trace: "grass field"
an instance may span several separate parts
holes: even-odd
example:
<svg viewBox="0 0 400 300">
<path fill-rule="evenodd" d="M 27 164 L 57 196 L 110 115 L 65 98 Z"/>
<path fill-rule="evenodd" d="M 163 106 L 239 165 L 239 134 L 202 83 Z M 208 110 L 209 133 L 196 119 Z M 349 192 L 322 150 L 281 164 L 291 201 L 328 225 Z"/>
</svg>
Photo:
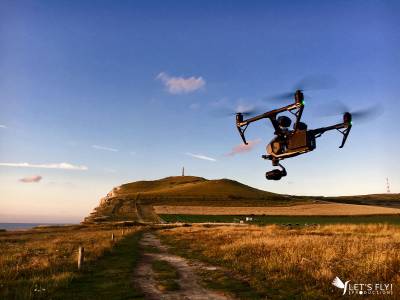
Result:
<svg viewBox="0 0 400 300">
<path fill-rule="evenodd" d="M 400 282 L 400 226 L 381 223 L 395 216 L 341 217 L 284 217 L 272 216 L 264 220 L 295 224 L 294 220 L 323 224 L 322 220 L 334 220 L 343 224 L 312 226 L 280 226 L 276 225 L 260 226 L 253 225 L 213 226 L 206 224 L 194 224 L 182 227 L 169 226 L 135 227 L 124 228 L 124 236 L 119 225 L 54 227 L 17 232 L 0 232 L 0 299 L 144 299 L 135 282 L 135 268 L 141 253 L 160 253 L 156 248 L 138 246 L 142 233 L 147 230 L 158 233 L 162 240 L 171 246 L 171 252 L 189 258 L 202 260 L 211 265 L 224 267 L 221 269 L 197 269 L 198 275 L 205 287 L 235 295 L 240 299 L 292 299 L 337 299 L 342 293 L 330 284 L 335 276 L 354 282 L 392 283 L 395 288 L 396 295 L 400 296 L 398 289 Z M 163 260 L 155 260 L 151 265 L 159 290 L 167 292 L 180 290 L 182 278 L 172 265 Z M 86 258 L 82 269 L 77 271 L 77 251 L 79 244 L 85 247 Z M 192 215 L 180 217 L 199 218 L 221 218 L 224 223 L 238 216 L 199 216 Z M 344 224 L 348 219 L 357 220 L 358 224 Z M 367 220 L 373 224 L 361 224 Z M 111 241 L 112 232 L 116 240 Z"/>
<path fill-rule="evenodd" d="M 212 207 L 204 206 L 172 206 L 168 205 L 160 206 L 154 206 L 155 212 L 158 214 L 185 214 L 208 215 L 249 215 L 253 214 L 258 215 L 273 215 L 310 216 L 314 215 L 333 216 L 375 215 L 392 214 L 400 215 L 400 209 L 396 208 L 390 208 L 377 206 L 337 203 L 319 202 L 321 203 L 291 205 L 283 206 L 255 206 L 251 207 L 235 206 L 228 207 L 226 206 L 216 206 Z"/>
<path fill-rule="evenodd" d="M 382 224 L 359 225 L 343 224 L 312 227 L 287 228 L 274 225 L 264 227 L 254 226 L 239 226 L 207 227 L 196 225 L 160 231 L 161 238 L 171 246 L 175 252 L 187 257 L 200 259 L 216 265 L 223 266 L 249 281 L 251 289 L 255 290 L 261 298 L 266 296 L 270 299 L 340 299 L 343 292 L 330 284 L 337 275 L 343 280 L 350 280 L 355 283 L 392 283 L 394 287 L 393 294 L 393 299 L 398 299 L 400 282 L 400 227 Z M 384 299 L 380 295 L 372 298 L 367 295 L 362 299 Z M 249 299 L 256 299 L 253 294 Z"/>
<path fill-rule="evenodd" d="M 277 224 L 305 225 L 318 224 L 341 224 L 345 223 L 350 224 L 369 224 L 384 223 L 396 225 L 400 225 L 400 216 L 396 215 L 372 215 L 370 216 L 252 216 L 253 220 L 249 223 L 260 225 Z M 191 215 L 170 214 L 166 215 L 159 215 L 163 220 L 170 223 L 178 222 L 187 223 L 204 223 L 208 222 L 225 223 L 239 222 L 241 220 L 246 220 L 244 219 L 250 215 Z"/>
<path fill-rule="evenodd" d="M 114 277 L 120 274 L 127 274 L 126 266 L 132 274 L 135 261 L 135 246 L 137 242 L 136 234 L 140 228 L 132 228 L 126 229 L 122 237 L 122 229 L 114 226 L 94 226 L 90 227 L 76 226 L 68 226 L 66 227 L 43 228 L 21 232 L 0 232 L 0 299 L 46 299 L 50 298 L 71 299 L 69 292 L 74 291 L 79 294 L 87 296 L 81 299 L 89 299 L 105 287 L 109 292 L 118 296 L 122 286 L 127 284 L 127 280 L 110 281 L 110 277 Z M 77 267 L 77 255 L 79 244 L 85 247 L 85 262 L 82 270 L 78 272 Z M 111 233 L 115 233 L 115 242 L 111 241 Z M 124 259 L 118 265 L 118 256 Z M 121 299 L 111 297 L 106 299 Z M 135 291 L 131 285 L 130 290 Z M 124 251 L 130 251 L 123 255 Z M 132 285 L 130 279 L 128 284 Z"/>
<path fill-rule="evenodd" d="M 126 236 L 94 263 L 90 264 L 81 272 L 76 276 L 74 276 L 69 284 L 56 290 L 53 297 L 55 299 L 83 299 L 81 300 L 92 299 L 116 300 L 123 299 L 144 299 L 143 295 L 135 286 L 133 277 L 133 273 L 139 257 L 139 249 L 138 245 L 141 233 L 134 232 Z"/>
</svg>

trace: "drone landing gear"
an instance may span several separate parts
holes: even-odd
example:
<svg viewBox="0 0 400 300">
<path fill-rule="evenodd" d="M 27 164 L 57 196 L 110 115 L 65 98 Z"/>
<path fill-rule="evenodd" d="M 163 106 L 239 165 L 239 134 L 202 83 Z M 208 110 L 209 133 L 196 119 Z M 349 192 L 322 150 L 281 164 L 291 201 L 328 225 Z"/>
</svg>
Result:
<svg viewBox="0 0 400 300">
<path fill-rule="evenodd" d="M 274 169 L 268 172 L 266 172 L 266 179 L 269 180 L 279 180 L 283 177 L 287 175 L 286 169 L 276 160 L 272 160 L 273 166 L 278 166 L 282 169 Z"/>
</svg>

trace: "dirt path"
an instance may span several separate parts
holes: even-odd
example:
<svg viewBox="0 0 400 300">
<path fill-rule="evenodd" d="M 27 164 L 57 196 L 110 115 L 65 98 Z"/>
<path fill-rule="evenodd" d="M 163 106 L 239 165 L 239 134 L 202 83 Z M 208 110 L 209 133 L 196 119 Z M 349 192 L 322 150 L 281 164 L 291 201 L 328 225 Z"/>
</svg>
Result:
<svg viewBox="0 0 400 300">
<path fill-rule="evenodd" d="M 232 298 L 223 294 L 203 288 L 198 282 L 198 278 L 195 274 L 195 270 L 199 268 L 212 269 L 216 269 L 216 267 L 198 263 L 192 264 L 185 258 L 168 253 L 168 248 L 164 245 L 162 245 L 159 239 L 151 233 L 145 233 L 140 243 L 144 251 L 135 273 L 136 282 L 138 286 L 143 292 L 147 299 L 156 300 L 160 299 L 173 300 L 204 300 L 208 299 L 217 300 L 232 299 Z M 152 268 L 152 262 L 155 260 L 163 260 L 168 262 L 179 272 L 179 279 L 178 281 L 180 289 L 176 291 L 161 291 L 157 288 L 158 284 L 154 277 L 154 274 Z M 154 253 L 149 251 L 150 246 L 158 249 L 159 253 Z"/>
</svg>

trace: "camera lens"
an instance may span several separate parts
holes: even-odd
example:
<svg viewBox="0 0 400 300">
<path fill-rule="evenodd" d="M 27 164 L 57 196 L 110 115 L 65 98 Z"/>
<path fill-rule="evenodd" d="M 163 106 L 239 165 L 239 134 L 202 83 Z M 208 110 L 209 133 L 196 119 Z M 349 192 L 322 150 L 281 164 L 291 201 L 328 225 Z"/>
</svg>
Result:
<svg viewBox="0 0 400 300">
<path fill-rule="evenodd" d="M 269 180 L 279 180 L 281 179 L 283 174 L 282 173 L 279 169 L 274 169 L 274 170 L 267 172 L 266 173 L 266 179 Z"/>
</svg>

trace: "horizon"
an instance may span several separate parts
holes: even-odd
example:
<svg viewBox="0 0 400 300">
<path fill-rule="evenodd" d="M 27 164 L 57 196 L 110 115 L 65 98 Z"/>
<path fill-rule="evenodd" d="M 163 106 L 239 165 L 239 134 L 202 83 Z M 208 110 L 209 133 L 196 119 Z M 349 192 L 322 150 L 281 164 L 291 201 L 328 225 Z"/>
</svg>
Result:
<svg viewBox="0 0 400 300">
<path fill-rule="evenodd" d="M 0 220 L 55 220 L 83 220 L 113 187 L 138 180 L 152 180 L 178 174 L 184 165 L 186 174 L 209 179 L 228 178 L 259 189 L 282 194 L 320 196 L 384 194 L 388 177 L 392 194 L 400 192 L 398 117 L 400 104 L 397 100 L 399 71 L 400 21 L 396 14 L 400 6 L 397 1 L 341 1 L 335 2 L 305 1 L 239 3 L 204 1 L 200 3 L 145 1 L 111 3 L 107 1 L 85 2 L 53 1 L 3 1 L 0 5 L 0 39 L 4 41 L 0 47 L 0 145 Z M 289 104 L 264 100 L 269 96 L 292 90 L 294 85 L 305 76 L 327 76 L 335 78 L 335 88 L 308 92 L 303 120 L 312 128 L 334 124 L 341 121 L 341 115 L 321 117 L 325 108 L 340 100 L 354 110 L 377 106 L 384 108 L 383 114 L 367 123 L 355 122 L 344 149 L 338 149 L 342 136 L 333 132 L 324 134 L 317 142 L 317 150 L 282 162 L 288 171 L 288 176 L 278 182 L 266 181 L 265 172 L 273 168 L 260 157 L 273 136 L 272 126 L 263 122 L 250 125 L 246 133 L 251 145 L 245 148 L 235 127 L 235 116 L 222 118 L 215 116 L 229 108 L 260 106 L 265 111 Z"/>
<path fill-rule="evenodd" d="M 43 223 L 54 224 L 78 224 L 83 221 L 83 218 L 89 215 L 93 210 L 93 209 L 86 214 L 80 217 L 74 216 L 66 216 L 62 215 L 55 218 L 53 216 L 43 215 L 38 215 L 14 216 L 4 215 L 0 214 L 0 223 L 7 224 L 39 224 Z M 212 179 L 191 175 L 187 175 L 183 175 L 189 177 L 194 177 L 203 178 L 207 180 L 220 180 L 222 179 L 233 180 L 228 178 L 218 178 Z M 155 181 L 165 179 L 171 177 L 182 177 L 182 175 L 178 175 L 174 176 L 169 176 L 152 180 L 139 180 L 142 181 Z M 371 194 L 356 194 L 352 195 L 337 195 L 340 196 L 352 196 L 373 195 Z M 317 195 L 312 196 L 329 197 L 330 196 Z M 298 196 L 310 196 L 312 195 L 295 195 Z M 126 184 L 133 183 L 131 182 L 127 182 L 120 185 Z M 100 204 L 100 199 L 99 199 L 96 207 Z M 390 194 L 398 194 L 390 192 Z M 103 198 L 107 193 L 102 196 Z M 383 194 L 387 194 L 389 193 L 380 193 Z M 18 221 L 22 219 L 24 221 Z"/>
</svg>

